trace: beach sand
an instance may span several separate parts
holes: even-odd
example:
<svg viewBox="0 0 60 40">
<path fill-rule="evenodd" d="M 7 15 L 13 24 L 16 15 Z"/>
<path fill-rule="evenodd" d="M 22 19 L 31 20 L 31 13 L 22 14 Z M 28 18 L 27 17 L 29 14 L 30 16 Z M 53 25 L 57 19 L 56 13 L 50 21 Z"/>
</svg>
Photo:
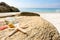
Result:
<svg viewBox="0 0 60 40">
<path fill-rule="evenodd" d="M 59 30 L 60 29 L 59 24 L 60 24 L 60 21 L 59 18 L 60 18 L 60 14 L 59 13 L 37 13 L 40 14 L 40 17 L 39 16 L 34 16 L 34 17 L 28 16 L 27 18 L 26 16 L 21 16 L 17 18 L 17 16 L 16 16 L 17 20 L 19 20 L 20 26 L 17 27 L 22 27 L 23 28 L 23 27 L 27 27 L 28 28 L 23 30 L 23 32 L 20 30 L 20 32 L 18 32 L 13 35 L 11 37 L 8 36 L 10 34 L 10 32 L 12 32 L 13 30 L 9 31 L 9 29 L 3 30 L 3 31 L 1 31 L 1 34 L 3 34 L 4 33 L 4 37 L 2 36 L 0 37 L 1 40 L 3 40 L 4 39 L 5 40 L 5 38 L 7 38 L 6 40 L 16 40 L 17 39 L 17 40 L 24 40 L 25 39 L 25 40 L 32 39 L 33 40 L 33 39 L 36 40 L 38 36 L 38 40 L 42 40 L 42 37 L 45 40 L 45 39 L 47 40 L 51 38 L 52 40 L 54 40 L 58 38 L 59 39 L 58 36 L 60 35 L 58 34 L 57 30 L 60 32 Z M 3 15 L 3 16 L 6 16 L 6 15 L 15 15 L 20 13 L 10 13 L 10 14 L 8 13 L 5 14 L 4 13 L 1 15 L 1 13 L 0 14 L 1 16 Z M 49 36 L 53 36 L 53 38 Z M 28 25 L 26 24 L 27 21 Z M 56 26 L 57 30 L 55 29 Z M 3 32 L 5 31 L 6 33 Z M 51 25 L 50 23 L 52 23 Z M 29 20 L 31 20 L 29 21 Z M 46 21 L 46 20 L 48 20 Z M 50 21 L 48 22 L 48 21 Z M 51 22 L 49 23 L 49 22 Z M 54 24 L 52 25 L 52 24 Z M 24 25 L 22 26 L 22 25 Z M 55 25 L 53 26 L 53 25 Z M 26 32 L 24 33 L 24 32 Z M 52 33 L 50 34 L 50 33 Z M 51 35 L 51 34 L 53 34 Z M 39 35 L 37 36 L 37 35 Z M 46 36 L 46 35 L 48 35 Z M 18 36 L 20 36 L 18 37 Z M 44 19 L 45 19 L 45 20 Z M 33 26 L 33 27 L 32 27 Z M 54 26 L 55 26 L 55 27 Z M 41 29 L 41 30 L 40 30 Z M 7 32 L 6 31 L 7 31 Z M 54 35 L 54 36 L 53 35 Z M 16 37 L 16 38 L 15 38 Z"/>
<path fill-rule="evenodd" d="M 56 27 L 60 34 L 60 13 L 39 13 L 41 17 L 42 17 L 51 23 Z"/>
</svg>

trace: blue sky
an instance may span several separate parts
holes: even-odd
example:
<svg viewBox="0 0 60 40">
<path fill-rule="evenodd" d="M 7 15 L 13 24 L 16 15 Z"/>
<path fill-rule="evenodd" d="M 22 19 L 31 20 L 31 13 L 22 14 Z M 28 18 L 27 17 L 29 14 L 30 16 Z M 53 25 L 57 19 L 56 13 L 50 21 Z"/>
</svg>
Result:
<svg viewBox="0 0 60 40">
<path fill-rule="evenodd" d="M 10 5 L 13 6 L 20 8 L 60 8 L 60 0 L 0 0 L 0 2 L 5 2 Z"/>
</svg>

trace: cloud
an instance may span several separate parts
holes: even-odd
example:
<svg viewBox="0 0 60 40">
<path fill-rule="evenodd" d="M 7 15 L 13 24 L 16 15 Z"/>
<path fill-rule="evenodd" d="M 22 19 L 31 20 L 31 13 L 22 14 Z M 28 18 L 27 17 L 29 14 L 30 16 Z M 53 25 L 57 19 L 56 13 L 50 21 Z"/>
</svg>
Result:
<svg viewBox="0 0 60 40">
<path fill-rule="evenodd" d="M 16 2 L 17 4 L 16 0 L 0 0 L 0 2 L 4 2 L 8 4 L 8 5 L 15 6 L 16 6 Z"/>
<path fill-rule="evenodd" d="M 40 3 L 36 2 L 38 3 L 32 2 L 28 2 L 20 0 L 0 0 L 0 2 L 5 2 L 10 5 L 13 6 L 17 7 L 18 8 L 60 8 L 60 3 Z"/>
<path fill-rule="evenodd" d="M 42 4 L 30 3 L 26 3 L 21 2 L 17 3 L 18 5 L 17 6 L 21 8 L 60 8 L 60 3 L 56 3 L 48 4 Z"/>
<path fill-rule="evenodd" d="M 48 4 L 47 7 L 54 8 L 60 8 L 60 3 L 55 3 L 51 4 Z"/>
</svg>

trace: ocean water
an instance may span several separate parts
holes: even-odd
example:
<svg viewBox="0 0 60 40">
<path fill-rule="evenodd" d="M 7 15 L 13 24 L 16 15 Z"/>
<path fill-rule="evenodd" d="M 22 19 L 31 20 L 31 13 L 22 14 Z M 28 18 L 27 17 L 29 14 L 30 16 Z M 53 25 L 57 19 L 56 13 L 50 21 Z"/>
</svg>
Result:
<svg viewBox="0 0 60 40">
<path fill-rule="evenodd" d="M 19 8 L 21 12 L 60 12 L 60 8 Z"/>
</svg>

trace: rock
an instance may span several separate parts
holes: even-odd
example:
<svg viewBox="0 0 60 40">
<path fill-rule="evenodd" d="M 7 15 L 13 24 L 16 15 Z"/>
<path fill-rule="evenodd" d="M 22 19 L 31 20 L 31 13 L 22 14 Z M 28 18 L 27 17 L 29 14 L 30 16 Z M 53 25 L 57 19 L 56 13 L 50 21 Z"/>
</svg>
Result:
<svg viewBox="0 0 60 40">
<path fill-rule="evenodd" d="M 60 40 L 60 34 L 59 37 L 58 36 L 57 40 Z"/>
<path fill-rule="evenodd" d="M 21 12 L 21 14 L 19 15 L 24 16 L 41 16 L 39 14 L 31 12 Z"/>
<path fill-rule="evenodd" d="M 10 6 L 7 4 L 3 2 L 1 2 L 0 5 L 0 12 L 19 12 L 19 9 L 16 8 L 12 6 Z"/>
<path fill-rule="evenodd" d="M 29 15 L 25 16 L 27 15 L 21 16 L 21 15 L 18 17 L 16 17 L 16 22 L 17 20 L 20 24 L 20 26 L 19 24 L 20 28 L 24 29 L 22 30 L 26 32 L 26 33 L 21 32 L 23 31 L 19 31 L 15 32 L 12 36 L 6 38 L 5 40 L 60 40 L 59 32 L 57 30 L 54 25 L 49 22 L 41 17 L 39 16 L 34 15 L 36 16 L 29 16 L 31 15 L 27 16 Z M 8 29 L 0 31 L 0 39 L 2 39 L 12 32 L 13 30 L 14 32 L 15 28 L 11 29 Z M 27 28 L 22 28 L 25 27 Z M 39 15 L 39 14 L 38 13 L 38 15 Z"/>
<path fill-rule="evenodd" d="M 19 11 L 17 8 L 13 7 L 11 7 L 11 11 L 14 12 L 12 11 L 16 12 L 20 12 Z"/>
<path fill-rule="evenodd" d="M 6 8 L 7 7 L 0 6 L 0 12 L 10 12 L 10 9 Z"/>
</svg>

